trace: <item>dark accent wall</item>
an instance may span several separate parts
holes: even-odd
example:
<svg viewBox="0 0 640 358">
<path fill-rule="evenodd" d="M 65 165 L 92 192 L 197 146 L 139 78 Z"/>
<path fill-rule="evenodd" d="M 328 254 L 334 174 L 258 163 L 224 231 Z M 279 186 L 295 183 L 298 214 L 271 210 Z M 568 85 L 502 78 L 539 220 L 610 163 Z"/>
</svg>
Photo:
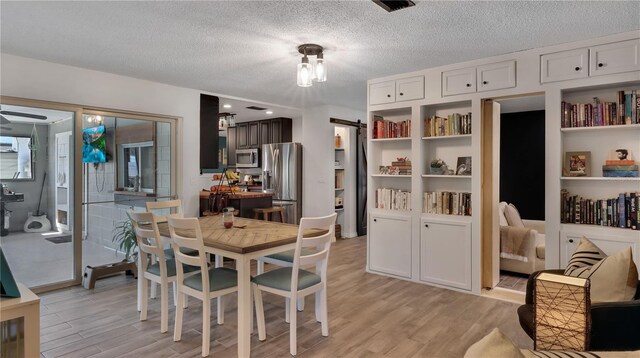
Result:
<svg viewBox="0 0 640 358">
<path fill-rule="evenodd" d="M 544 220 L 545 188 L 545 110 L 501 114 L 500 131 L 500 201 L 505 201 L 514 204 L 519 211 L 523 219 Z"/>
<path fill-rule="evenodd" d="M 218 146 L 219 104 L 219 97 L 202 94 L 200 96 L 200 171 L 202 174 L 204 169 L 214 169 L 218 168 Z"/>
</svg>

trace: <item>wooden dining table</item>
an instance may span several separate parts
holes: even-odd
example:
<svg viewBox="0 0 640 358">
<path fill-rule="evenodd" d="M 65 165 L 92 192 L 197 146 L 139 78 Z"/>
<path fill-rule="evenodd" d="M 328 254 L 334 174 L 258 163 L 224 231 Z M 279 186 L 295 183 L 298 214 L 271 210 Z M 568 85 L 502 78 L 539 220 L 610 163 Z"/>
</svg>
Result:
<svg viewBox="0 0 640 358">
<path fill-rule="evenodd" d="M 250 262 L 260 257 L 294 249 L 298 233 L 298 225 L 288 224 L 242 218 L 235 218 L 233 227 L 229 229 L 224 228 L 221 214 L 199 218 L 206 253 L 215 254 L 217 266 L 222 263 L 221 257 L 228 257 L 235 260 L 238 274 L 238 357 L 250 357 L 250 336 L 252 332 L 251 281 Z M 304 232 L 304 237 L 312 237 L 326 233 L 326 230 L 311 229 Z M 171 237 L 167 223 L 158 223 L 161 236 Z"/>
</svg>

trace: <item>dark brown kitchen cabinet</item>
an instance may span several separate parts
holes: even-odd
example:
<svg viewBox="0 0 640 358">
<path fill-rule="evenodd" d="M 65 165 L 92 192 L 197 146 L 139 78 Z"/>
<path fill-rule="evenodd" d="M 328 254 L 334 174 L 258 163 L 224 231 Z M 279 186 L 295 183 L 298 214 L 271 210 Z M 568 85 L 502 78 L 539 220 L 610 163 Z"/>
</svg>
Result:
<svg viewBox="0 0 640 358">
<path fill-rule="evenodd" d="M 263 121 L 259 121 L 259 125 L 260 129 L 259 128 L 260 136 L 260 145 L 272 143 L 271 138 L 271 130 L 270 121 L 268 120 L 261 120 Z"/>
<path fill-rule="evenodd" d="M 236 167 L 236 159 L 235 155 L 237 146 L 237 127 L 228 127 L 227 130 L 227 167 Z"/>
<path fill-rule="evenodd" d="M 249 144 L 249 122 L 245 122 L 247 123 L 241 123 L 237 125 L 236 140 L 236 148 L 241 149 L 248 148 Z"/>
<path fill-rule="evenodd" d="M 292 120 L 289 118 L 275 118 L 269 120 L 270 124 L 270 143 L 284 143 L 292 141 Z"/>
<path fill-rule="evenodd" d="M 259 122 L 255 121 L 257 122 L 249 122 L 248 131 L 249 135 L 248 136 L 248 147 L 252 148 L 256 148 L 260 146 L 260 137 L 259 132 L 260 128 L 259 126 Z"/>
</svg>

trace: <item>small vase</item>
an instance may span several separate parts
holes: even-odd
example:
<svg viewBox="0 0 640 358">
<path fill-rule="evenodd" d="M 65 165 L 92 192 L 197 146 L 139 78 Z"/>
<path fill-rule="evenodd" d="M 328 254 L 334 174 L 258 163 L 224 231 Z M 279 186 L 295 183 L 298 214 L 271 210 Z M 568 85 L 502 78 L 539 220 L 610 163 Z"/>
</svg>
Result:
<svg viewBox="0 0 640 358">
<path fill-rule="evenodd" d="M 441 166 L 443 167 L 430 167 L 430 174 L 439 175 L 443 175 L 445 174 L 447 170 L 446 166 Z"/>
</svg>

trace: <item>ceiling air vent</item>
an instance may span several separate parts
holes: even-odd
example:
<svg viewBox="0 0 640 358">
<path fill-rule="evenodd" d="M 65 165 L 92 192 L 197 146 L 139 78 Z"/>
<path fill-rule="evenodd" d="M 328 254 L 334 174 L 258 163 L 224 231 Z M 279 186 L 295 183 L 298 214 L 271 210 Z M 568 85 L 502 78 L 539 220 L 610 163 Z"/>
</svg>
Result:
<svg viewBox="0 0 640 358">
<path fill-rule="evenodd" d="M 409 7 L 415 6 L 415 2 L 407 0 L 405 1 L 401 0 L 397 1 L 381 0 L 371 0 L 375 3 L 384 9 L 388 12 L 392 12 L 403 9 Z"/>
<path fill-rule="evenodd" d="M 254 110 L 258 111 L 262 111 L 267 109 L 266 108 L 255 106 L 249 106 L 245 108 L 248 109 Z"/>
</svg>

